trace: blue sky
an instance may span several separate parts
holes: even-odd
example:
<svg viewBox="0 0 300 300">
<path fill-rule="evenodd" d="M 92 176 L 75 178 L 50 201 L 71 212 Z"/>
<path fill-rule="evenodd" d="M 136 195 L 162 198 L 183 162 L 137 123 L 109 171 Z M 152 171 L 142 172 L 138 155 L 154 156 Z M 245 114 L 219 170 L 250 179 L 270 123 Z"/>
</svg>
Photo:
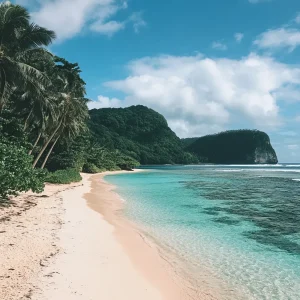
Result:
<svg viewBox="0 0 300 300">
<path fill-rule="evenodd" d="M 94 102 L 90 104 L 90 108 L 115 107 L 142 104 L 157 110 L 166 117 L 171 128 L 181 137 L 205 135 L 228 129 L 247 128 L 264 130 L 269 134 L 281 162 L 300 162 L 300 4 L 299 0 L 177 0 L 167 1 L 149 0 L 145 1 L 129 0 L 18 0 L 16 2 L 29 8 L 35 23 L 57 31 L 58 39 L 50 48 L 54 53 L 80 65 L 87 85 L 88 95 Z"/>
</svg>

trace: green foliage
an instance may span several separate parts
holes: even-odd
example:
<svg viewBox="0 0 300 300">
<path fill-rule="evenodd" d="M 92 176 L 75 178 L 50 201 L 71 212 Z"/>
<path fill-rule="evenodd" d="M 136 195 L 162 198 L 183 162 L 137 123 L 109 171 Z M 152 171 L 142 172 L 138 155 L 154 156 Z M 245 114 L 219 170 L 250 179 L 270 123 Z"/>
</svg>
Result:
<svg viewBox="0 0 300 300">
<path fill-rule="evenodd" d="M 95 164 L 91 163 L 85 163 L 83 166 L 83 172 L 85 173 L 94 174 L 99 173 L 105 171 L 105 169 L 99 169 Z"/>
<path fill-rule="evenodd" d="M 50 44 L 55 37 L 55 33 L 51 31 L 30 22 L 30 15 L 26 9 L 18 5 L 14 5 L 7 1 L 0 3 L 0 34 L 1 38 L 0 53 L 1 62 L 0 65 L 0 110 L 1 112 L 14 92 L 16 87 L 19 89 L 26 89 L 26 92 L 42 96 L 45 86 L 49 84 L 49 80 L 46 75 L 29 62 L 36 54 L 47 50 L 40 48 Z"/>
<path fill-rule="evenodd" d="M 94 110 L 90 111 L 90 117 L 89 126 L 94 142 L 108 149 L 120 151 L 124 155 L 130 157 L 138 161 L 142 164 L 175 164 L 197 162 L 197 159 L 192 155 L 187 155 L 184 151 L 180 140 L 172 130 L 168 126 L 167 122 L 163 116 L 153 110 L 141 105 L 125 108 L 109 108 Z"/>
<path fill-rule="evenodd" d="M 48 162 L 46 166 L 49 171 L 54 171 L 64 169 L 72 168 L 82 172 L 83 165 L 85 164 L 87 155 L 89 155 L 90 151 L 90 141 L 88 135 L 84 134 L 84 135 L 77 137 L 75 140 L 68 143 L 63 140 L 58 144 Z"/>
<path fill-rule="evenodd" d="M 210 135 L 199 138 L 185 148 L 191 152 L 196 154 L 201 162 L 223 164 L 247 164 L 264 163 L 275 164 L 278 162 L 276 154 L 271 145 L 269 137 L 266 133 L 256 130 L 232 130 L 213 135 Z"/>
<path fill-rule="evenodd" d="M 32 168 L 32 157 L 27 154 L 27 150 L 23 147 L 14 143 L 9 141 L 2 137 L 0 140 L 0 198 L 4 199 L 11 195 L 17 195 L 18 192 L 25 192 L 31 190 L 38 193 L 42 192 L 44 187 L 44 181 L 45 173 L 40 170 L 36 170 Z"/>
<path fill-rule="evenodd" d="M 68 184 L 74 182 L 78 182 L 82 180 L 82 178 L 78 170 L 74 169 L 67 169 L 63 170 L 59 170 L 52 173 L 48 173 L 45 180 L 46 182 L 56 184 Z"/>
</svg>

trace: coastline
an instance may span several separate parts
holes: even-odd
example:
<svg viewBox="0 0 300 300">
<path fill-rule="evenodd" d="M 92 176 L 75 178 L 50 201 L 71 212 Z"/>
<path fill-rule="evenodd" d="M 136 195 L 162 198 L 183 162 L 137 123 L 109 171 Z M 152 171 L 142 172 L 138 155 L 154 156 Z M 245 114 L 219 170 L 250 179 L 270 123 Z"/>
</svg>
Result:
<svg viewBox="0 0 300 300">
<path fill-rule="evenodd" d="M 156 247 L 147 242 L 141 233 L 121 216 L 122 202 L 119 196 L 113 191 L 114 187 L 104 181 L 103 177 L 112 172 L 106 172 L 101 174 L 91 175 L 83 174 L 83 182 L 67 185 L 55 185 L 47 184 L 44 193 L 38 195 L 31 193 L 25 193 L 14 199 L 12 207 L 0 209 L 0 249 L 2 254 L 0 258 L 0 298 L 4 300 L 17 300 L 21 299 L 44 300 L 102 299 L 161 300 L 194 299 L 187 295 L 183 285 L 177 279 L 168 262 L 163 260 Z"/>
<path fill-rule="evenodd" d="M 85 195 L 89 207 L 101 215 L 107 222 L 113 226 L 114 230 L 114 235 L 118 242 L 120 244 L 136 270 L 150 283 L 160 291 L 160 299 L 171 300 L 183 300 L 194 299 L 191 295 L 181 277 L 178 276 L 173 268 L 167 260 L 161 256 L 159 249 L 156 244 L 147 238 L 136 225 L 125 218 L 122 213 L 124 203 L 118 194 L 114 191 L 115 187 L 103 179 L 107 175 L 114 175 L 127 172 L 120 172 L 105 172 L 97 175 L 91 179 L 92 185 L 91 193 Z M 134 170 L 137 172 L 141 172 L 145 170 Z M 146 300 L 145 294 L 141 297 Z"/>
<path fill-rule="evenodd" d="M 206 268 L 200 273 L 198 269 L 188 261 L 179 255 L 173 250 L 165 246 L 158 240 L 138 225 L 124 216 L 123 212 L 124 206 L 124 201 L 119 194 L 115 191 L 117 187 L 105 180 L 105 176 L 110 175 L 125 174 L 129 172 L 104 172 L 91 179 L 92 183 L 92 190 L 87 198 L 87 202 L 90 207 L 102 215 L 106 221 L 110 223 L 115 229 L 115 235 L 134 264 L 146 278 L 161 290 L 166 300 L 193 300 L 244 299 L 242 295 L 238 295 L 232 291 L 222 282 L 213 275 L 211 271 Z M 148 170 L 142 169 L 138 169 L 134 172 L 145 172 Z"/>
</svg>

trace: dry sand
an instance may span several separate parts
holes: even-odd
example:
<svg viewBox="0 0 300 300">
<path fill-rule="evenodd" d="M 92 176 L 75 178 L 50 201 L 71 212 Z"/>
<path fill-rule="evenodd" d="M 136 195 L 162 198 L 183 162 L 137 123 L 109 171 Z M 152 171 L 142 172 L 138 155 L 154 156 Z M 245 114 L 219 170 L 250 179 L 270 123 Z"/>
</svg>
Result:
<svg viewBox="0 0 300 300">
<path fill-rule="evenodd" d="M 121 216 L 122 203 L 117 194 L 112 191 L 112 186 L 103 181 L 104 174 L 99 175 L 83 175 L 83 183 L 64 186 L 54 185 L 48 185 L 43 195 L 37 195 L 25 194 L 16 199 L 15 206 L 0 210 L 0 300 L 7 300 L 31 299 L 36 300 L 101 300 L 166 300 L 191 299 L 176 275 L 165 260 L 161 258 L 156 248 L 151 245 L 139 231 Z"/>
<path fill-rule="evenodd" d="M 41 272 L 45 266 L 52 262 L 54 257 L 60 250 L 60 242 L 57 235 L 63 223 L 63 200 L 60 194 L 62 191 L 74 188 L 77 184 L 70 185 L 47 185 L 43 194 L 37 195 L 30 193 L 23 194 L 14 199 L 11 206 L 6 208 L 0 207 L 0 300 L 9 300 L 30 299 L 32 292 L 36 289 L 35 282 L 39 282 L 40 276 L 44 276 Z"/>
</svg>

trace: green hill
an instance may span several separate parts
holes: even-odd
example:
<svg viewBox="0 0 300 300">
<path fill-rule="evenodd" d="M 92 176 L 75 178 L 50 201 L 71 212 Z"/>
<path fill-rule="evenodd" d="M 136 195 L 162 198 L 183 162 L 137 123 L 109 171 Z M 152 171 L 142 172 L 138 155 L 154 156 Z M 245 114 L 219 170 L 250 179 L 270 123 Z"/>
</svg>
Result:
<svg viewBox="0 0 300 300">
<path fill-rule="evenodd" d="M 92 140 L 97 143 L 108 149 L 117 149 L 122 153 L 135 159 L 142 164 L 165 164 L 194 163 L 198 160 L 189 153 L 184 151 L 181 141 L 176 135 L 168 126 L 166 119 L 160 113 L 141 105 L 124 108 L 112 108 L 94 109 L 90 111 L 90 115 L 89 128 L 92 136 Z"/>
<path fill-rule="evenodd" d="M 186 145 L 185 149 L 196 155 L 201 162 L 221 164 L 276 164 L 278 161 L 276 154 L 271 144 L 269 136 L 265 133 L 257 130 L 233 130 L 211 135 L 205 136 L 192 141 L 190 140 L 182 142 Z"/>
</svg>

